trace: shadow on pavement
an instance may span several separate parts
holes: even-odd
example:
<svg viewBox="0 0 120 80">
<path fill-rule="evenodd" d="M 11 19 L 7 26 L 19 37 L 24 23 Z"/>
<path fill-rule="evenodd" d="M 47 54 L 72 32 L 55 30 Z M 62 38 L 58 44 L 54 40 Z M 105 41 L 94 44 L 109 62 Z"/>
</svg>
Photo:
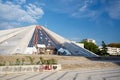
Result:
<svg viewBox="0 0 120 80">
<path fill-rule="evenodd" d="M 85 57 L 88 59 L 94 61 L 98 61 L 111 62 L 116 64 L 120 66 L 120 57 L 110 56 L 101 56 L 97 57 Z"/>
</svg>

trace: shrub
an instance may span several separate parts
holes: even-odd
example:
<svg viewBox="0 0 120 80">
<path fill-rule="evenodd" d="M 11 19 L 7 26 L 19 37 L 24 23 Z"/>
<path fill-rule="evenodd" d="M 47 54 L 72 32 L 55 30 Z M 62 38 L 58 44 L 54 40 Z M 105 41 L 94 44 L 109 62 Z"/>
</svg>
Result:
<svg viewBox="0 0 120 80">
<path fill-rule="evenodd" d="M 22 65 L 24 65 L 25 61 L 24 57 L 23 59 L 22 57 Z"/>
<path fill-rule="evenodd" d="M 17 57 L 16 61 L 16 65 L 20 65 L 20 61 Z"/>
<path fill-rule="evenodd" d="M 33 58 L 29 56 L 28 57 L 30 61 L 30 64 L 33 65 L 34 63 L 34 58 Z"/>
<path fill-rule="evenodd" d="M 46 64 L 48 65 L 52 64 L 52 60 L 50 59 L 48 59 Z"/>
<path fill-rule="evenodd" d="M 37 65 L 41 64 L 40 63 L 40 61 L 36 62 Z"/>
<path fill-rule="evenodd" d="M 52 58 L 51 60 L 52 64 L 57 64 L 57 60 Z"/>
<path fill-rule="evenodd" d="M 6 61 L 4 61 L 3 64 L 4 67 L 6 65 Z"/>
<path fill-rule="evenodd" d="M 42 57 L 40 57 L 40 60 L 41 64 L 44 64 L 45 62 L 44 58 Z"/>
<path fill-rule="evenodd" d="M 44 58 L 40 57 L 40 60 L 41 64 L 47 64 L 48 65 L 53 64 L 57 64 L 57 60 L 52 58 L 52 59 L 45 60 Z"/>
</svg>

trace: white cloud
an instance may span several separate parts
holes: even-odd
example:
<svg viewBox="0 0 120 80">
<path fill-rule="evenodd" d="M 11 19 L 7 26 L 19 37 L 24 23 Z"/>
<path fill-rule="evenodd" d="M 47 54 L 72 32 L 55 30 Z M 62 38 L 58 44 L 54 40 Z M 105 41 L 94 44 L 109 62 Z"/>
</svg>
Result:
<svg viewBox="0 0 120 80">
<path fill-rule="evenodd" d="M 79 11 L 83 11 L 82 12 L 86 10 L 88 5 L 89 1 L 86 0 L 84 3 L 85 4 L 81 7 L 80 7 Z"/>
<path fill-rule="evenodd" d="M 26 3 L 26 0 L 13 0 L 14 2 L 18 4 L 22 4 Z"/>
<path fill-rule="evenodd" d="M 2 29 L 10 29 L 16 27 L 23 26 L 19 23 L 15 22 L 1 22 L 0 27 Z"/>
<path fill-rule="evenodd" d="M 108 8 L 106 8 L 110 17 L 114 19 L 120 19 L 120 0 L 116 0 L 112 2 L 111 2 L 109 6 L 106 7 Z"/>
<path fill-rule="evenodd" d="M 58 1 L 54 0 L 54 3 L 56 3 L 54 7 L 54 5 L 51 6 L 50 4 L 50 9 L 52 9 L 54 11 L 67 14 L 73 17 L 77 18 L 86 17 L 84 18 L 89 17 L 93 17 L 94 16 L 96 11 L 89 9 L 89 7 L 93 2 L 93 0 L 60 0 Z"/>
<path fill-rule="evenodd" d="M 84 6 L 83 6 L 78 10 L 82 11 L 86 11 L 85 10 L 87 7 L 86 3 Z"/>
<path fill-rule="evenodd" d="M 13 20 L 23 22 L 27 22 L 32 23 L 37 21 L 35 20 L 29 15 L 28 14 L 24 9 L 23 11 L 19 5 L 15 5 L 11 3 L 3 4 L 0 3 L 1 8 L 0 9 L 0 13 L 1 15 L 0 16 L 2 20 L 6 20 L 9 21 Z"/>
<path fill-rule="evenodd" d="M 83 6 L 79 6 L 76 11 L 75 10 L 72 14 L 71 13 L 72 17 L 79 18 L 91 18 L 95 16 L 96 16 L 96 11 L 94 10 L 89 9 L 89 5 L 93 4 L 92 3 L 92 0 L 85 0 L 82 5 L 82 2 L 81 5 Z"/>
<path fill-rule="evenodd" d="M 0 23 L 2 20 L 2 24 L 0 24 L 0 27 L 4 25 L 7 26 L 18 26 L 16 25 L 20 26 L 20 24 L 25 23 L 31 24 L 32 23 L 37 23 L 37 20 L 41 18 L 42 17 L 44 13 L 42 9 L 38 7 L 34 6 L 36 5 L 31 4 L 26 7 L 26 10 L 21 7 L 23 5 L 16 5 L 10 2 L 8 2 L 4 3 L 0 2 Z"/>
<path fill-rule="evenodd" d="M 26 2 L 26 0 L 15 0 L 19 3 L 22 4 Z"/>
<path fill-rule="evenodd" d="M 72 16 L 76 18 L 91 18 L 95 16 L 96 15 L 96 11 L 86 10 L 87 11 L 82 12 L 84 11 L 80 12 L 82 11 L 79 11 L 72 13 Z"/>
<path fill-rule="evenodd" d="M 37 19 L 41 18 L 44 13 L 42 9 L 35 6 L 36 5 L 30 4 L 27 6 L 26 5 L 27 9 L 27 13 L 32 16 L 32 17 Z"/>
<path fill-rule="evenodd" d="M 96 0 L 85 0 L 84 3 L 85 4 L 79 3 L 83 6 L 79 6 L 76 11 L 75 9 L 73 13 L 71 13 L 73 17 L 78 18 L 82 18 L 80 17 L 84 18 L 82 17 L 87 18 L 98 19 L 99 18 L 100 20 L 101 15 L 104 15 L 102 14 L 107 13 L 110 17 L 112 19 L 120 19 L 120 0 L 109 0 L 111 1 L 105 0 L 100 0 L 102 1 Z"/>
<path fill-rule="evenodd" d="M 41 7 L 45 7 L 47 5 L 43 2 L 40 2 L 36 1 L 35 3 L 36 5 Z"/>
</svg>

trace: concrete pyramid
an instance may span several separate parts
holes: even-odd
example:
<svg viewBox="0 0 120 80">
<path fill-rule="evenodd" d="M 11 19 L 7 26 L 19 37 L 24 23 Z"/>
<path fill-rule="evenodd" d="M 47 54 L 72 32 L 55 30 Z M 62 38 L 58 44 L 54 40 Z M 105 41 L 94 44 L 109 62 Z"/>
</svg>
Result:
<svg viewBox="0 0 120 80">
<path fill-rule="evenodd" d="M 2 55 L 9 54 L 17 54 L 15 53 L 23 54 L 27 54 L 26 50 L 31 47 L 35 50 L 36 46 L 39 47 L 39 46 L 42 47 L 46 46 L 49 47 L 49 46 L 52 47 L 56 48 L 56 49 L 58 52 L 61 48 L 65 50 L 65 51 L 62 52 L 68 52 L 72 54 L 70 55 L 74 55 L 77 56 L 77 55 L 81 56 L 92 57 L 96 57 L 97 55 L 83 48 L 76 44 L 76 43 L 64 38 L 61 36 L 42 26 L 33 25 L 31 26 L 24 27 L 20 28 L 17 28 L 5 30 L 0 30 L 0 54 L 4 54 Z M 29 49 L 28 51 L 30 51 Z M 36 51 L 37 53 L 37 50 Z M 32 51 L 31 52 L 32 54 Z"/>
</svg>

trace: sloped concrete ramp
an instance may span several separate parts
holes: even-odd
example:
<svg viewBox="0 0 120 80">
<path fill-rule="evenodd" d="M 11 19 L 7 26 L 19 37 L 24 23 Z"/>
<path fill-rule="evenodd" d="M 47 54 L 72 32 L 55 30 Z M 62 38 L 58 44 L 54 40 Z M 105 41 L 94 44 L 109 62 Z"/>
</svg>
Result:
<svg viewBox="0 0 120 80">
<path fill-rule="evenodd" d="M 24 52 L 28 45 L 30 40 L 32 37 L 35 27 L 36 26 L 27 26 L 29 27 L 15 28 L 16 29 L 2 30 L 0 32 L 0 54 L 5 54 L 3 55 L 8 54 L 9 54 L 22 53 L 20 54 L 24 53 Z"/>
<path fill-rule="evenodd" d="M 78 56 L 93 57 L 97 57 L 97 55 L 83 48 L 82 48 L 69 40 L 64 38 L 61 36 L 46 28 L 42 26 L 41 26 L 31 25 L 33 26 L 29 26 L 20 28 L 11 29 L 7 30 L 0 30 L 0 54 L 5 54 L 3 55 L 10 54 L 14 54 L 18 53 L 20 54 L 24 54 L 26 49 L 27 48 L 29 43 L 31 39 L 34 34 L 36 27 L 38 28 L 39 26 L 40 28 L 45 34 L 46 35 L 47 33 L 47 37 L 51 38 L 50 39 L 56 43 L 56 45 L 60 45 L 58 46 L 54 46 L 58 48 L 57 49 L 61 48 L 61 47 L 66 49 L 70 52 L 71 52 L 72 55 Z M 39 35 L 38 37 L 40 37 Z"/>
<path fill-rule="evenodd" d="M 50 37 L 53 37 L 51 38 L 55 40 L 53 41 L 55 41 L 60 44 L 61 44 L 61 47 L 63 47 L 69 51 L 70 51 L 72 55 L 76 56 L 80 56 L 91 57 L 97 57 L 99 56 L 94 53 L 79 46 L 75 43 L 67 39 L 66 39 L 59 35 L 55 33 L 44 27 L 42 27 Z"/>
</svg>

